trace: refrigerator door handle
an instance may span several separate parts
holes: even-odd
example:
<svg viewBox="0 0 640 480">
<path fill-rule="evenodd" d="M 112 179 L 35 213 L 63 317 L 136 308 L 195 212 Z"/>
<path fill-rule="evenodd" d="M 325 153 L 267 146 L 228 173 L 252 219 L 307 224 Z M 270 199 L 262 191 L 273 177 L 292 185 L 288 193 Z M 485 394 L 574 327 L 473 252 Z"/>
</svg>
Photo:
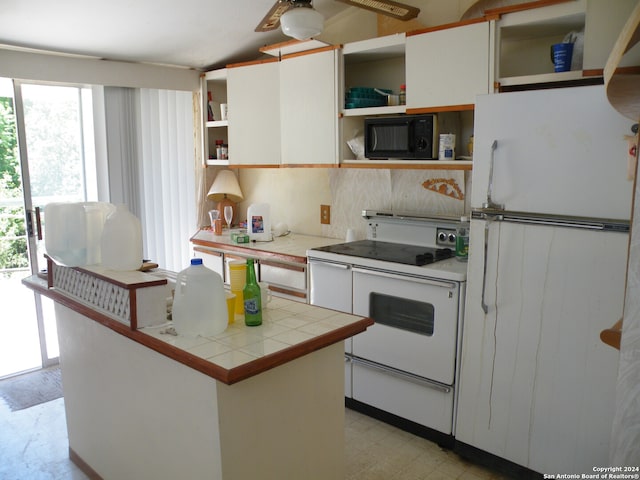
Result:
<svg viewBox="0 0 640 480">
<path fill-rule="evenodd" d="M 493 177 L 495 158 L 495 151 L 497 147 L 497 140 L 494 140 L 491 146 L 491 156 L 489 168 L 489 180 L 487 192 L 487 201 L 483 204 L 483 208 L 487 208 L 499 210 L 504 210 L 504 205 L 494 203 L 492 198 L 493 182 Z"/>
<path fill-rule="evenodd" d="M 484 249 L 483 272 L 482 290 L 481 299 L 481 307 L 485 314 L 489 313 L 488 312 L 488 307 L 485 301 L 486 278 L 487 274 L 487 265 L 488 243 L 489 226 L 489 222 L 487 219 L 485 223 L 484 234 Z"/>
<path fill-rule="evenodd" d="M 489 215 L 485 213 L 481 216 L 485 220 L 484 235 L 484 248 L 483 271 L 482 289 L 481 298 L 481 307 L 484 313 L 487 314 L 489 309 L 485 301 L 485 295 L 487 276 L 487 262 L 489 239 L 489 230 L 491 222 L 503 220 L 501 215 Z"/>
</svg>

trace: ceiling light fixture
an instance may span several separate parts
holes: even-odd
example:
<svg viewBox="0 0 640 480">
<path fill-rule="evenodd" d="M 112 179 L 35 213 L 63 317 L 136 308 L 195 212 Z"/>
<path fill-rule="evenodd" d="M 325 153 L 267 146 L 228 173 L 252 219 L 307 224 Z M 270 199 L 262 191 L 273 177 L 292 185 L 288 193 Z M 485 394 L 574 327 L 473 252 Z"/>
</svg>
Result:
<svg viewBox="0 0 640 480">
<path fill-rule="evenodd" d="M 294 8 L 291 8 L 281 15 L 280 20 L 283 33 L 296 39 L 301 40 L 305 40 L 315 36 L 321 33 L 323 28 L 324 17 L 317 11 L 313 9 L 310 3 L 305 3 L 300 5 L 294 4 Z"/>
</svg>

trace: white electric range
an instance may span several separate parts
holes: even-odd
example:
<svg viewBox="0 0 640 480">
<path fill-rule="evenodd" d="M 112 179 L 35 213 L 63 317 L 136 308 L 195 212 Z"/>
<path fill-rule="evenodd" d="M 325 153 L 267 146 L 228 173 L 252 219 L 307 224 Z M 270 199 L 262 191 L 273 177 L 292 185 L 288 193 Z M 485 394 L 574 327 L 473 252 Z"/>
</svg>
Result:
<svg viewBox="0 0 640 480">
<path fill-rule="evenodd" d="M 365 332 L 346 342 L 345 396 L 356 405 L 370 407 L 372 411 L 424 428 L 427 437 L 431 431 L 443 444 L 454 436 L 455 391 L 466 282 L 466 263 L 454 258 L 457 218 L 401 214 L 365 210 L 363 216 L 367 223 L 367 239 L 308 250 L 310 281 L 310 302 L 315 305 L 373 318 L 376 323 Z"/>
</svg>

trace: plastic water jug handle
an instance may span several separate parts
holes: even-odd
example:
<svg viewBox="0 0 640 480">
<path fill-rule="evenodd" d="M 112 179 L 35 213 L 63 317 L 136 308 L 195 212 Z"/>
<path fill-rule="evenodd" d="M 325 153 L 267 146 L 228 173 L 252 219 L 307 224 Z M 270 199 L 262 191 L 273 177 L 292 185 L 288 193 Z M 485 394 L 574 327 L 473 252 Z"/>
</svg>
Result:
<svg viewBox="0 0 640 480">
<path fill-rule="evenodd" d="M 184 282 L 184 277 L 187 275 L 183 272 L 182 272 L 177 275 L 174 295 L 182 294 L 182 286 Z"/>
</svg>

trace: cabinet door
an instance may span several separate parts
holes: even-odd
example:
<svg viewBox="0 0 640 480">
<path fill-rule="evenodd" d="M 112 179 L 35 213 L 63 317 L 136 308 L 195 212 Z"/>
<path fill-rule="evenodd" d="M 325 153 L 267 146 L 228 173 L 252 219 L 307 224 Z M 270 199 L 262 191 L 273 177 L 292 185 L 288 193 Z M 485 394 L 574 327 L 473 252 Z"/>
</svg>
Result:
<svg viewBox="0 0 640 480">
<path fill-rule="evenodd" d="M 279 63 L 275 62 L 265 63 L 229 68 L 228 73 L 227 92 L 229 109 L 228 113 L 229 125 L 228 129 L 229 139 L 229 164 L 276 164 L 280 163 L 279 94 Z"/>
<path fill-rule="evenodd" d="M 220 252 L 203 248 L 198 247 L 194 247 L 194 256 L 197 257 L 202 258 L 204 266 L 214 271 L 220 275 L 223 280 L 225 273 L 224 271 L 223 258 L 223 254 Z"/>
<path fill-rule="evenodd" d="M 406 68 L 407 108 L 418 108 L 475 104 L 475 95 L 489 93 L 489 55 L 490 47 L 489 22 L 482 22 L 406 37 Z"/>
<path fill-rule="evenodd" d="M 297 56 L 285 59 L 280 63 L 280 89 L 282 156 L 282 164 L 337 164 L 337 57 L 336 50 L 322 52 Z"/>
<path fill-rule="evenodd" d="M 610 53 L 622 29 L 637 3 L 637 0 L 618 0 L 614 2 L 606 0 L 588 0 L 587 7 L 587 13 L 584 32 L 584 51 L 583 70 L 604 68 Z M 620 67 L 636 66 L 640 60 L 640 44 L 624 55 Z"/>
</svg>

